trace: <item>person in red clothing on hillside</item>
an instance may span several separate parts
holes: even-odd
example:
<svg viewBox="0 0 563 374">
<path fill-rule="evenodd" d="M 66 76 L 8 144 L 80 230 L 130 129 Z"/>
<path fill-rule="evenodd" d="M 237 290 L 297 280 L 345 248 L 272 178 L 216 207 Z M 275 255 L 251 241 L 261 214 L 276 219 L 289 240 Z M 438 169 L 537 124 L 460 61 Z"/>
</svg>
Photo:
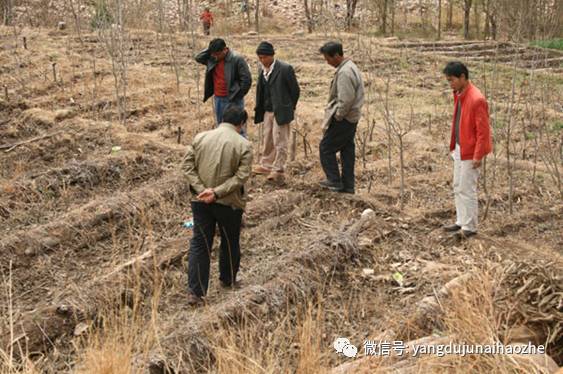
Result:
<svg viewBox="0 0 563 374">
<path fill-rule="evenodd" d="M 201 22 L 202 20 L 203 27 L 203 31 L 205 35 L 209 35 L 210 33 L 210 29 L 213 23 L 213 16 L 208 7 L 206 7 L 200 17 Z"/>
<path fill-rule="evenodd" d="M 448 232 L 459 232 L 455 234 L 461 239 L 477 234 L 478 214 L 478 195 L 477 191 L 479 171 L 484 157 L 492 151 L 492 141 L 489 120 L 488 105 L 485 97 L 469 80 L 469 71 L 463 63 L 455 61 L 447 64 L 443 71 L 453 91 L 454 97 L 454 111 L 451 131 L 450 150 L 454 163 L 453 183 L 456 211 L 456 220 L 455 224 L 444 226 L 444 230 Z"/>
</svg>

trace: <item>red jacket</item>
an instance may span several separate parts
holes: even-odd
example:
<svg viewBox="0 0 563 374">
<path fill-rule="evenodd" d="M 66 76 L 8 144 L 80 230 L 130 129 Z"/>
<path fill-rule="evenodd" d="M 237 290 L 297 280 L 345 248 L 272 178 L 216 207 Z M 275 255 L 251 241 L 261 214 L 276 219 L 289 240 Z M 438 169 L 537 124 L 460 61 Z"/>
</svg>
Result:
<svg viewBox="0 0 563 374">
<path fill-rule="evenodd" d="M 203 22 L 204 23 L 211 25 L 213 22 L 213 16 L 211 12 L 204 11 L 201 15 L 200 18 Z"/>
<path fill-rule="evenodd" d="M 462 160 L 480 160 L 486 155 L 492 151 L 492 142 L 487 101 L 478 88 L 469 82 L 468 85 L 461 95 L 454 94 L 454 111 L 451 132 L 450 151 L 454 151 L 455 147 L 455 122 L 458 100 L 461 100 L 461 104 L 462 110 L 460 120 L 460 147 Z"/>
</svg>

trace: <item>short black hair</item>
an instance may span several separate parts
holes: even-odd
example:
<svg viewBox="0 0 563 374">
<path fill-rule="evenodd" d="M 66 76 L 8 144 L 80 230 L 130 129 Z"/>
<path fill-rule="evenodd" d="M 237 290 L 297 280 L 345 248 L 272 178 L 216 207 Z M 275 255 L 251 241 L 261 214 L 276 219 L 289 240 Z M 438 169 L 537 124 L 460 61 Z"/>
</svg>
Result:
<svg viewBox="0 0 563 374">
<path fill-rule="evenodd" d="M 248 118 L 248 114 L 245 109 L 233 104 L 228 104 L 223 114 L 223 122 L 229 123 L 236 126 L 242 125 L 246 122 Z"/>
<path fill-rule="evenodd" d="M 210 53 L 219 52 L 223 51 L 226 47 L 226 43 L 223 39 L 219 38 L 214 38 L 216 39 L 211 40 L 208 47 L 208 50 Z"/>
<path fill-rule="evenodd" d="M 320 48 L 320 53 L 333 57 L 338 54 L 339 56 L 343 56 L 343 48 L 342 44 L 338 42 L 331 41 L 326 43 Z"/>
<path fill-rule="evenodd" d="M 459 78 L 460 78 L 462 74 L 464 75 L 466 79 L 469 79 L 469 73 L 468 69 L 464 63 L 457 61 L 452 61 L 447 64 L 443 70 L 443 73 L 447 76 L 453 76 Z"/>
</svg>

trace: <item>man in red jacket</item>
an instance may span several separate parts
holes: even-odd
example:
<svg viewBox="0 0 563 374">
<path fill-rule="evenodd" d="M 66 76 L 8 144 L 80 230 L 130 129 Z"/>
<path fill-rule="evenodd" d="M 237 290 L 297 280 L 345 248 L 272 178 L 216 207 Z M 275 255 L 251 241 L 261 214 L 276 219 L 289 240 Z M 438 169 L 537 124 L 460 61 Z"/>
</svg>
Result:
<svg viewBox="0 0 563 374">
<path fill-rule="evenodd" d="M 483 159 L 492 149 L 492 144 L 487 101 L 480 91 L 469 80 L 469 73 L 467 67 L 462 62 L 449 62 L 443 71 L 454 92 L 454 112 L 451 133 L 450 150 L 454 163 L 454 174 L 453 183 L 456 211 L 456 220 L 455 224 L 444 226 L 444 230 L 448 232 L 458 232 L 459 238 L 466 238 L 477 234 L 478 214 L 478 196 L 477 192 L 479 171 Z"/>
<path fill-rule="evenodd" d="M 213 16 L 211 12 L 210 11 L 209 7 L 205 7 L 204 12 L 201 14 L 200 19 L 202 21 L 204 34 L 209 36 L 210 32 L 210 29 L 213 23 Z"/>
</svg>

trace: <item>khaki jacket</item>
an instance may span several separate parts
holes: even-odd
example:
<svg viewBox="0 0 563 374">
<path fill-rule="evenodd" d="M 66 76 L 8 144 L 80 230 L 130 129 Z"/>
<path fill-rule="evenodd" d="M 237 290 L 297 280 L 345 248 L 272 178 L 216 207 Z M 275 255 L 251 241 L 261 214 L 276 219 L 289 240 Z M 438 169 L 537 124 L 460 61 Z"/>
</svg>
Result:
<svg viewBox="0 0 563 374">
<path fill-rule="evenodd" d="M 245 209 L 247 195 L 244 189 L 244 185 L 251 173 L 252 159 L 252 150 L 251 143 L 237 132 L 233 125 L 226 123 L 222 123 L 216 129 L 197 134 L 188 149 L 182 167 L 188 181 L 192 195 L 192 200 L 197 200 L 196 196 L 207 188 L 213 188 L 217 197 L 216 203 L 239 209 Z"/>
<path fill-rule="evenodd" d="M 361 116 L 361 111 L 364 101 L 364 86 L 360 71 L 356 65 L 350 60 L 346 58 L 337 68 L 333 79 L 331 85 L 328 103 L 325 110 L 325 116 L 322 125 L 323 132 L 328 128 L 333 117 L 338 121 L 345 119 L 352 123 L 357 123 Z"/>
</svg>

